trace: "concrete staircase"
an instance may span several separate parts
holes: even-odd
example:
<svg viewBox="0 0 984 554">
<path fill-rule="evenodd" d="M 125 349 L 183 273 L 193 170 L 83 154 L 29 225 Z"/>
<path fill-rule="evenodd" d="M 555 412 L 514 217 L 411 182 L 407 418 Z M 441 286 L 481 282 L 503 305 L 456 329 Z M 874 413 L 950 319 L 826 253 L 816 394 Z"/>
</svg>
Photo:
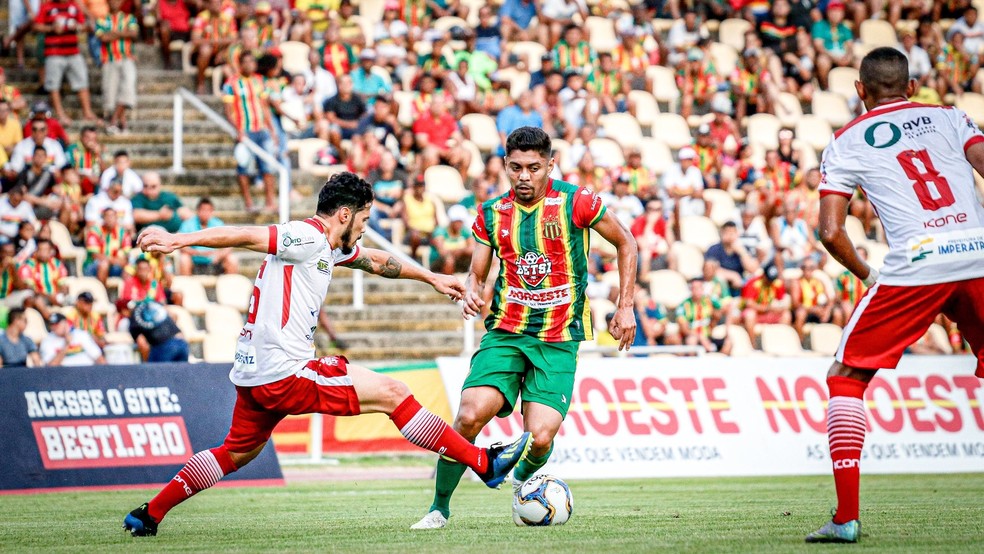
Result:
<svg viewBox="0 0 984 554">
<path fill-rule="evenodd" d="M 246 214 L 236 181 L 234 160 L 232 156 L 234 141 L 200 113 L 186 104 L 183 117 L 184 174 L 172 173 L 173 94 L 180 87 L 194 90 L 194 78 L 177 71 L 162 70 L 157 48 L 141 44 L 134 47 L 138 58 L 138 104 L 131 116 L 129 131 L 126 135 L 100 135 L 109 159 L 115 150 L 127 149 L 136 171 L 156 170 L 161 173 L 165 188 L 177 194 L 191 208 L 203 196 L 209 196 L 216 204 L 216 215 L 229 224 L 268 224 L 277 222 L 275 216 L 254 216 Z M 353 360 L 395 360 L 432 359 L 437 356 L 456 355 L 461 352 L 463 322 L 458 308 L 424 283 L 386 279 L 367 275 L 365 279 L 365 309 L 353 310 L 351 269 L 338 268 L 326 303 L 339 335 L 350 347 L 345 353 Z M 0 57 L 0 63 L 6 70 L 8 83 L 18 87 L 30 102 L 47 98 L 39 86 L 37 64 L 30 58 L 25 69 L 16 69 L 14 57 Z M 292 184 L 299 197 L 291 206 L 291 218 L 307 217 L 315 211 L 318 191 L 324 180 L 294 170 L 292 174 Z M 83 125 L 77 95 L 67 94 L 64 98 L 66 110 L 74 122 L 66 130 L 74 141 Z M 99 70 L 89 65 L 93 108 L 98 114 L 101 108 L 101 82 Z M 241 260 L 242 273 L 253 279 L 262 259 L 259 254 L 244 253 Z M 223 109 L 219 97 L 200 97 L 210 107 L 221 114 Z"/>
</svg>

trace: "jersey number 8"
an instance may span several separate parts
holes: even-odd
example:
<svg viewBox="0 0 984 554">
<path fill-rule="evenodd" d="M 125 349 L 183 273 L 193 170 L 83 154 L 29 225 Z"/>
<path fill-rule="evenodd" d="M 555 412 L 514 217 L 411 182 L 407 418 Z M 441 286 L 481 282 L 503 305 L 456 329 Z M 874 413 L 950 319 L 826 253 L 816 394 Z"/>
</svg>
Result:
<svg viewBox="0 0 984 554">
<path fill-rule="evenodd" d="M 927 150 L 907 150 L 898 154 L 897 159 L 908 178 L 914 181 L 913 188 L 921 205 L 925 210 L 933 211 L 955 204 L 955 198 L 946 178 L 937 171 L 930 158 Z"/>
</svg>

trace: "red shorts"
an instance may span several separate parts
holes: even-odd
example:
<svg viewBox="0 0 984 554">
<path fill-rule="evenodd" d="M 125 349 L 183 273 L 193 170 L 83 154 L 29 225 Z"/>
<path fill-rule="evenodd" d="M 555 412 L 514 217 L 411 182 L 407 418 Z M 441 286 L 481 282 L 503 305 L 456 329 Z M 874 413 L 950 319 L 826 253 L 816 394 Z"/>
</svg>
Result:
<svg viewBox="0 0 984 554">
<path fill-rule="evenodd" d="M 905 349 L 924 335 L 936 317 L 941 312 L 956 323 L 978 360 L 976 375 L 984 379 L 984 278 L 921 286 L 896 286 L 877 284 L 867 291 L 858 304 L 845 328 L 839 348 L 835 356 L 837 361 L 851 367 L 864 369 L 895 368 Z"/>
<path fill-rule="evenodd" d="M 341 356 L 329 356 L 311 361 L 301 370 L 294 375 L 275 382 L 254 387 L 237 387 L 238 396 L 234 409 L 230 430 L 223 444 L 230 452 L 243 453 L 251 451 L 268 441 L 276 425 L 286 416 L 313 413 L 341 416 L 359 415 L 360 411 L 359 399 L 347 371 L 347 360 Z"/>
</svg>

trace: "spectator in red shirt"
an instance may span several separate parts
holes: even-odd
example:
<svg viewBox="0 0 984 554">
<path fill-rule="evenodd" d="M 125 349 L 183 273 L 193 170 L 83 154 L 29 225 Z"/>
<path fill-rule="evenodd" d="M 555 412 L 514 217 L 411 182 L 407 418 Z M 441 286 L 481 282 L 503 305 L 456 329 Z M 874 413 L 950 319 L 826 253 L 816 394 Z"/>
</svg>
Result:
<svg viewBox="0 0 984 554">
<path fill-rule="evenodd" d="M 635 219 L 631 227 L 631 233 L 636 238 L 639 248 L 639 257 L 641 270 L 639 274 L 644 280 L 650 271 L 668 268 L 669 245 L 674 241 L 672 230 L 668 225 L 664 214 L 663 201 L 658 197 L 653 197 L 648 200 L 645 205 L 646 212 Z"/>
<path fill-rule="evenodd" d="M 146 300 L 152 300 L 161 304 L 166 304 L 165 289 L 163 285 L 158 280 L 153 278 L 153 269 L 148 259 L 141 257 L 135 261 L 135 271 L 134 275 L 127 277 L 121 289 L 120 298 L 126 299 L 130 301 L 139 302 Z"/>
<path fill-rule="evenodd" d="M 189 23 L 191 15 L 184 0 L 158 0 L 156 5 L 157 17 L 157 29 L 164 69 L 171 69 L 171 55 L 170 46 L 171 40 L 189 41 L 191 28 Z"/>
<path fill-rule="evenodd" d="M 23 126 L 23 136 L 27 137 L 31 135 L 31 125 L 36 121 L 44 121 L 47 125 L 46 137 L 58 141 L 63 147 L 69 144 L 69 137 L 62 124 L 56 119 L 52 117 L 51 108 L 47 102 L 43 101 L 39 101 L 34 103 Z"/>
<path fill-rule="evenodd" d="M 63 78 L 67 76 L 71 89 L 78 93 L 84 119 L 94 122 L 98 119 L 91 109 L 89 90 L 89 78 L 85 61 L 80 52 L 78 42 L 78 32 L 85 23 L 85 16 L 80 6 L 73 0 L 53 0 L 42 4 L 34 21 L 34 31 L 44 34 L 45 74 L 44 88 L 49 92 L 56 116 L 64 123 L 70 123 L 62 105 L 60 90 Z"/>
<path fill-rule="evenodd" d="M 761 274 L 751 279 L 744 285 L 741 295 L 745 302 L 745 306 L 742 316 L 745 327 L 749 337 L 755 337 L 755 324 L 783 324 L 790 325 L 792 321 L 790 309 L 790 301 L 778 268 L 774 265 L 768 265 Z"/>
<path fill-rule="evenodd" d="M 196 63 L 197 67 L 196 90 L 198 94 L 205 94 L 205 73 L 210 65 L 220 66 L 226 62 L 229 48 L 238 38 L 236 22 L 233 16 L 230 12 L 223 9 L 223 4 L 221 0 L 208 0 L 207 9 L 200 12 L 195 19 L 191 33 L 191 38 L 197 58 Z"/>
<path fill-rule="evenodd" d="M 127 264 L 127 257 L 132 245 L 130 233 L 122 226 L 118 224 L 118 215 L 115 209 L 107 206 L 102 213 L 102 224 L 91 226 L 87 232 L 85 244 L 88 252 L 88 258 L 83 271 L 85 275 L 97 277 L 105 286 L 108 276 L 118 277 L 123 274 L 123 270 Z"/>
<path fill-rule="evenodd" d="M 423 151 L 423 170 L 433 165 L 446 164 L 456 167 L 460 173 L 463 180 L 467 180 L 467 172 L 471 159 L 471 155 L 463 146 L 463 136 L 459 129 L 457 120 L 449 113 L 447 104 L 439 98 L 430 103 L 428 111 L 422 114 L 414 123 L 413 129 L 418 145 Z"/>
</svg>

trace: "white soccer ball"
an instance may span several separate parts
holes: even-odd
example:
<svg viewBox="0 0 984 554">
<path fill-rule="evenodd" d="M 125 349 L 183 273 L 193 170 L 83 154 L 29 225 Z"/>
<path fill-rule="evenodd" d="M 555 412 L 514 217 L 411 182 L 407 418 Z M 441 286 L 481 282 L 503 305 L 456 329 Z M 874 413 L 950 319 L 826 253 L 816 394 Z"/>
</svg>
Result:
<svg viewBox="0 0 984 554">
<path fill-rule="evenodd" d="M 545 526 L 562 525 L 570 519 L 573 509 L 573 499 L 570 489 L 566 483 L 557 477 L 546 475 L 537 475 L 524 482 L 520 489 L 519 494 L 513 500 L 514 504 L 513 508 L 514 522 L 519 526 Z"/>
</svg>

